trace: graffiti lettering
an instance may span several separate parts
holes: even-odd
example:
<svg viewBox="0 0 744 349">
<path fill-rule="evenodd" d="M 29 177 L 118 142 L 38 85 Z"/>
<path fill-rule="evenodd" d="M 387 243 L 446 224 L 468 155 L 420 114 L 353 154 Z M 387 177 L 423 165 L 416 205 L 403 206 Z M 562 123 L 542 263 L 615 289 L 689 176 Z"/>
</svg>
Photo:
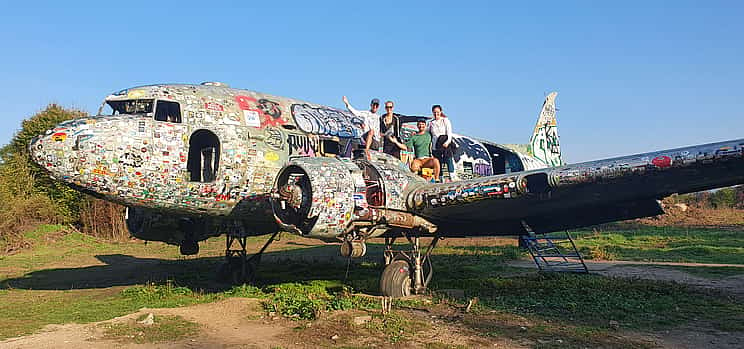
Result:
<svg viewBox="0 0 744 349">
<path fill-rule="evenodd" d="M 318 141 L 316 137 L 312 139 L 303 135 L 299 135 L 289 134 L 287 140 L 289 151 L 289 155 L 306 156 L 315 156 L 318 148 Z"/>
<path fill-rule="evenodd" d="M 490 164 L 477 163 L 473 165 L 473 170 L 474 174 L 481 176 L 488 176 L 492 175 L 492 168 Z"/>
<path fill-rule="evenodd" d="M 291 112 L 298 127 L 303 131 L 314 134 L 323 135 L 330 135 L 345 138 L 355 138 L 361 135 L 363 121 L 364 120 L 349 113 L 333 109 L 321 107 L 322 108 L 314 108 L 306 104 L 293 104 L 291 107 Z"/>
</svg>

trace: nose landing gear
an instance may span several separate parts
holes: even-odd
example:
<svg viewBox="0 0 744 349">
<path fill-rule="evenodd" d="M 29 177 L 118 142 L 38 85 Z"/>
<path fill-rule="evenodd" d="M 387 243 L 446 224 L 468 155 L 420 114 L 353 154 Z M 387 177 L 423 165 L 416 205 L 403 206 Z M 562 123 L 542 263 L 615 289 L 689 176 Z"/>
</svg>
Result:
<svg viewBox="0 0 744 349">
<path fill-rule="evenodd" d="M 253 282 L 255 278 L 255 272 L 260 262 L 261 257 L 266 249 L 278 236 L 279 232 L 275 232 L 258 252 L 249 257 L 246 250 L 246 244 L 247 236 L 231 234 L 227 234 L 226 239 L 225 263 L 220 266 L 217 272 L 218 279 L 224 282 L 228 282 L 234 284 L 240 284 Z M 232 248 L 236 240 L 240 248 Z"/>
</svg>

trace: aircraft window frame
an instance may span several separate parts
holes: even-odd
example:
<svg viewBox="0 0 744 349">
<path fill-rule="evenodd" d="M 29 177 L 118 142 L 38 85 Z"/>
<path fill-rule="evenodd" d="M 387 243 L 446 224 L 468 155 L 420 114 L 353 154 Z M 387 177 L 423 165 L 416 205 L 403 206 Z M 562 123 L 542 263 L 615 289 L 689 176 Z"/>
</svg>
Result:
<svg viewBox="0 0 744 349">
<path fill-rule="evenodd" d="M 145 115 L 150 116 L 154 115 L 155 99 L 127 99 L 125 100 L 108 100 L 104 102 L 113 110 L 111 116 L 118 115 Z"/>
<path fill-rule="evenodd" d="M 174 101 L 164 100 L 156 100 L 155 102 L 154 117 L 155 121 L 178 123 L 182 123 L 182 115 L 180 105 L 180 103 Z"/>
</svg>

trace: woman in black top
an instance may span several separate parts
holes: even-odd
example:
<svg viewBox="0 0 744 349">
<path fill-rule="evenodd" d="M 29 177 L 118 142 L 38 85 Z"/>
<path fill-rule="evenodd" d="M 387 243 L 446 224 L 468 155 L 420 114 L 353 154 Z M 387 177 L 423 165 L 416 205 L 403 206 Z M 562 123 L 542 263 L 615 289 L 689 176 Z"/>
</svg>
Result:
<svg viewBox="0 0 744 349">
<path fill-rule="evenodd" d="M 400 151 L 408 148 L 401 142 L 400 133 L 400 123 L 398 117 L 393 112 L 394 105 L 392 101 L 387 101 L 385 104 L 386 113 L 381 117 L 380 124 L 380 133 L 383 139 L 383 152 L 392 156 L 400 160 Z"/>
</svg>

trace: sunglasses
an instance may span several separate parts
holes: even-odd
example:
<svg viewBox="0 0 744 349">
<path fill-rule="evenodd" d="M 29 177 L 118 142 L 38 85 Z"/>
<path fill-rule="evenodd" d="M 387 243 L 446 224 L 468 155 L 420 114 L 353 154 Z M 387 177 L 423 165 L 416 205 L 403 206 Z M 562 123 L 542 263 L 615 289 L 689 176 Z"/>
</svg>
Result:
<svg viewBox="0 0 744 349">
<path fill-rule="evenodd" d="M 393 106 L 391 105 L 386 105 L 385 107 L 386 109 L 391 108 L 393 108 Z"/>
</svg>

